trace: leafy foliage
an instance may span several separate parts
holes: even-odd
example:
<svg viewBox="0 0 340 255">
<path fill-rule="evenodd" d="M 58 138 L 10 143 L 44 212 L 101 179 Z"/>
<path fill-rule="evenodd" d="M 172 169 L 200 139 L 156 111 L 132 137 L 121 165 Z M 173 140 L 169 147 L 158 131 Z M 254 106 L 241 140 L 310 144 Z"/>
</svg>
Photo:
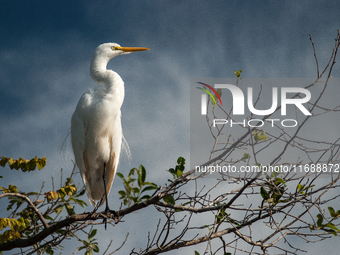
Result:
<svg viewBox="0 0 340 255">
<path fill-rule="evenodd" d="M 123 182 L 125 190 L 121 190 L 118 192 L 121 197 L 119 198 L 124 200 L 123 201 L 124 205 L 131 205 L 140 202 L 149 198 L 150 198 L 150 195 L 146 195 L 148 194 L 142 196 L 142 192 L 143 193 L 150 190 L 154 190 L 158 189 L 158 186 L 154 183 L 144 181 L 146 180 L 146 171 L 143 165 L 140 165 L 139 169 L 135 168 L 131 169 L 126 179 L 122 173 L 118 172 L 117 175 L 119 177 L 123 180 Z M 133 178 L 134 174 L 137 173 L 137 178 Z"/>
<path fill-rule="evenodd" d="M 177 160 L 177 165 L 173 168 L 169 169 L 168 172 L 170 172 L 172 175 L 174 179 L 176 179 L 182 175 L 184 171 L 185 167 L 185 159 L 183 157 L 179 157 Z M 172 182 L 171 180 L 168 181 Z"/>
<path fill-rule="evenodd" d="M 21 158 L 21 156 L 19 159 L 15 159 L 7 157 L 2 156 L 0 162 L 0 166 L 5 167 L 5 166 L 8 162 L 8 164 L 11 170 L 15 169 L 18 170 L 20 169 L 21 170 L 24 172 L 28 172 L 33 171 L 36 169 L 37 166 L 39 170 L 40 170 L 46 166 L 46 156 L 38 159 L 37 156 L 34 158 L 30 160 Z"/>
<path fill-rule="evenodd" d="M 264 201 L 269 203 L 276 204 L 280 202 L 288 202 L 285 200 L 280 200 L 283 195 L 284 195 L 286 183 L 283 179 L 276 177 L 274 179 L 270 179 L 262 185 L 260 189 L 260 193 Z"/>
<path fill-rule="evenodd" d="M 22 238 L 22 234 L 20 232 L 27 228 L 30 224 L 30 221 L 27 219 L 23 219 L 25 218 L 21 217 L 17 220 L 13 218 L 0 218 L 0 231 L 8 227 L 10 227 L 10 229 L 5 231 L 1 234 L 0 235 L 0 243 L 2 243 L 8 241 L 12 241 L 16 239 Z"/>
<path fill-rule="evenodd" d="M 324 216 L 321 214 L 317 214 L 317 216 L 316 227 L 315 225 L 311 225 L 308 227 L 312 230 L 322 230 L 334 235 L 335 236 L 337 236 L 337 233 L 340 233 L 340 231 L 332 222 L 328 222 L 325 224 L 323 224 L 324 220 Z M 340 211 L 339 210 L 336 214 L 334 210 L 332 207 L 328 207 L 328 209 L 331 215 L 331 217 L 336 218 L 338 217 L 340 213 Z M 338 212 L 339 212 L 339 214 L 337 214 Z"/>
<path fill-rule="evenodd" d="M 73 182 L 72 178 L 67 178 L 65 183 L 56 191 L 48 191 L 42 194 L 38 192 L 31 192 L 27 193 L 19 191 L 15 185 L 9 185 L 8 188 L 0 187 L 3 194 L 10 193 L 16 193 L 30 198 L 33 204 L 42 214 L 48 225 L 51 225 L 57 222 L 57 218 L 64 209 L 69 216 L 75 214 L 74 205 L 79 205 L 82 207 L 87 204 L 82 200 L 78 198 L 85 194 L 85 189 L 78 191 L 78 190 Z M 8 200 L 7 211 L 12 211 L 11 218 L 0 218 L 0 230 L 4 230 L 0 235 L 0 243 L 8 242 L 20 238 L 27 238 L 31 237 L 43 229 L 43 225 L 36 223 L 40 220 L 37 215 L 29 204 L 27 204 L 24 198 L 16 196 L 7 196 Z M 31 160 L 14 160 L 10 158 L 2 157 L 1 165 L 5 166 L 7 162 L 12 169 L 21 169 L 23 172 L 28 171 L 33 171 L 33 163 L 40 169 L 46 165 L 46 156 L 42 159 L 37 159 L 37 157 Z M 53 254 L 53 250 L 52 247 L 47 247 L 45 251 L 49 254 Z M 6 205 L 3 201 L 2 206 Z M 26 207 L 21 206 L 26 204 Z"/>
<path fill-rule="evenodd" d="M 241 78 L 240 77 L 243 70 L 238 70 L 240 71 L 234 71 L 235 76 L 236 74 L 237 79 L 243 79 Z"/>
<path fill-rule="evenodd" d="M 176 179 L 180 177 L 183 173 L 185 169 L 185 162 L 186 162 L 184 158 L 183 157 L 179 157 L 177 160 L 177 164 L 175 167 L 168 170 L 172 175 L 174 179 Z M 172 195 L 168 195 L 163 198 L 163 201 L 170 204 L 175 205 L 175 200 L 173 196 Z M 172 180 L 168 179 L 169 182 L 172 182 Z"/>
<path fill-rule="evenodd" d="M 93 238 L 97 233 L 97 229 L 92 229 L 92 227 L 90 231 L 88 234 L 88 239 L 87 241 L 79 239 L 78 240 L 84 244 L 83 246 L 79 247 L 79 250 L 86 249 L 85 255 L 92 255 L 93 253 L 94 252 L 99 253 L 98 241 L 97 243 L 96 240 L 98 239 Z"/>
<path fill-rule="evenodd" d="M 244 153 L 244 154 L 242 159 L 245 163 L 246 161 L 249 157 L 250 155 L 248 153 Z"/>
<path fill-rule="evenodd" d="M 260 141 L 267 141 L 265 140 L 269 137 L 266 136 L 264 131 L 260 132 L 256 132 L 255 130 L 254 135 L 254 139 L 256 143 Z"/>
<path fill-rule="evenodd" d="M 298 192 L 304 195 L 307 195 L 309 189 L 315 186 L 313 185 L 309 185 L 307 186 L 299 183 L 297 186 L 297 188 Z"/>
</svg>

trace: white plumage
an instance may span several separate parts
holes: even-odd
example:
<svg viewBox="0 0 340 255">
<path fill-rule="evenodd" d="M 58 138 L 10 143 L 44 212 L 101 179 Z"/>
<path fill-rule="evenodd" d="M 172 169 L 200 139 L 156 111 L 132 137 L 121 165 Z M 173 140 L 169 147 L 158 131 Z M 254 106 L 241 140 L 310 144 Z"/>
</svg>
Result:
<svg viewBox="0 0 340 255">
<path fill-rule="evenodd" d="M 103 175 L 105 165 L 105 173 L 106 193 L 109 194 L 117 169 L 120 155 L 123 136 L 121 122 L 121 108 L 124 98 L 124 83 L 120 76 L 114 71 L 106 69 L 107 64 L 113 57 L 135 51 L 149 50 L 148 48 L 132 47 L 122 47 L 115 43 L 105 43 L 97 47 L 93 55 L 90 67 L 90 73 L 93 80 L 102 86 L 89 90 L 83 94 L 79 101 L 71 120 L 71 133 L 72 145 L 76 162 L 83 180 L 90 203 L 94 206 L 101 205 L 105 202 L 104 176 Z"/>
</svg>

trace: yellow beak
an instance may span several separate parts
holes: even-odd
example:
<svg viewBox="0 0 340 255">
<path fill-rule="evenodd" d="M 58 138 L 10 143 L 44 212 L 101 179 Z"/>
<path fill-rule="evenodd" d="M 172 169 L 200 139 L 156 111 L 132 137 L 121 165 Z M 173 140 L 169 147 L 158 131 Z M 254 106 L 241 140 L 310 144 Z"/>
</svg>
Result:
<svg viewBox="0 0 340 255">
<path fill-rule="evenodd" d="M 125 52 L 129 52 L 142 51 L 150 50 L 149 48 L 141 47 L 120 47 L 119 50 L 121 50 Z"/>
</svg>

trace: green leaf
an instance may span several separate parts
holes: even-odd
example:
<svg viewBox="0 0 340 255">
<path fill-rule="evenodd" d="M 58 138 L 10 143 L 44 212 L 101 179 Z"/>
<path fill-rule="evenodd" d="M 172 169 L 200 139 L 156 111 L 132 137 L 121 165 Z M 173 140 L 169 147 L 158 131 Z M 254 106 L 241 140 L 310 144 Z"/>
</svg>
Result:
<svg viewBox="0 0 340 255">
<path fill-rule="evenodd" d="M 85 205 L 83 204 L 87 204 L 82 200 L 73 198 L 72 196 L 69 200 L 73 201 L 78 204 L 82 207 Z"/>
<path fill-rule="evenodd" d="M 328 209 L 330 213 L 330 214 L 333 218 L 335 216 L 335 212 L 334 208 L 330 207 L 328 207 Z"/>
<path fill-rule="evenodd" d="M 154 186 L 158 188 L 158 185 L 154 183 L 148 182 L 144 182 L 144 185 L 149 185 Z"/>
<path fill-rule="evenodd" d="M 124 175 L 122 173 L 118 172 L 117 171 L 117 176 L 121 178 L 122 180 L 126 180 L 124 178 Z"/>
<path fill-rule="evenodd" d="M 226 217 L 229 215 L 225 213 L 225 208 L 224 208 L 217 214 L 216 218 L 217 216 L 217 222 L 216 220 L 217 224 L 218 224 L 226 220 Z"/>
<path fill-rule="evenodd" d="M 44 215 L 43 217 L 48 220 L 51 220 L 52 222 L 53 218 L 52 217 L 48 215 Z"/>
<path fill-rule="evenodd" d="M 45 156 L 41 159 L 37 159 L 37 157 L 34 158 L 37 160 L 36 163 L 37 166 L 39 170 L 40 170 L 46 166 L 46 156 Z"/>
<path fill-rule="evenodd" d="M 234 71 L 235 74 L 237 78 L 240 78 L 241 74 L 241 72 L 244 70 L 240 70 L 238 71 Z"/>
<path fill-rule="evenodd" d="M 269 195 L 266 190 L 262 187 L 261 187 L 260 191 L 261 195 L 263 198 L 263 199 L 267 200 L 269 197 Z"/>
<path fill-rule="evenodd" d="M 158 188 L 156 185 L 156 187 L 154 186 L 148 186 L 144 188 L 141 192 L 142 193 L 149 190 L 154 190 Z"/>
<path fill-rule="evenodd" d="M 323 229 L 326 231 L 334 235 L 335 236 L 337 236 L 337 232 L 335 230 L 329 229 Z"/>
<path fill-rule="evenodd" d="M 126 192 L 122 190 L 118 192 L 121 196 L 121 198 L 124 198 L 126 196 Z"/>
<path fill-rule="evenodd" d="M 278 183 L 283 183 L 281 184 L 286 185 L 285 181 L 281 178 L 275 178 L 275 181 Z"/>
<path fill-rule="evenodd" d="M 150 198 L 150 195 L 144 195 L 144 196 L 139 199 L 141 200 L 145 200 Z"/>
<path fill-rule="evenodd" d="M 170 168 L 169 171 L 171 174 L 175 174 L 177 172 L 172 168 Z"/>
<path fill-rule="evenodd" d="M 65 197 L 66 193 L 64 188 L 59 188 L 61 189 L 57 190 L 57 193 L 59 197 L 63 199 Z"/>
<path fill-rule="evenodd" d="M 324 217 L 320 214 L 317 215 L 318 221 L 317 219 L 317 224 L 319 227 L 322 226 L 323 218 Z"/>
<path fill-rule="evenodd" d="M 262 133 L 258 132 L 254 132 L 254 136 L 255 142 L 259 142 L 261 140 L 265 141 L 268 137 L 265 135 L 264 136 L 265 132 L 260 132 Z"/>
<path fill-rule="evenodd" d="M 63 209 L 63 205 L 58 205 L 54 210 L 56 214 L 60 214 L 61 213 Z"/>
<path fill-rule="evenodd" d="M 94 245 L 93 250 L 94 252 L 99 253 L 99 247 L 96 245 Z"/>
<path fill-rule="evenodd" d="M 245 162 L 247 161 L 245 160 L 249 158 L 249 154 L 245 153 L 244 152 L 243 159 L 241 159 Z"/>
<path fill-rule="evenodd" d="M 299 192 L 303 189 L 304 185 L 298 184 L 297 187 Z"/>
<path fill-rule="evenodd" d="M 141 187 L 143 186 L 142 178 L 142 174 L 141 169 L 140 167 L 138 171 L 137 170 L 138 178 L 138 186 Z"/>
<path fill-rule="evenodd" d="M 259 140 L 261 140 L 265 141 L 267 138 L 267 136 L 263 134 L 261 134 L 260 136 L 259 134 L 259 138 L 258 136 Z"/>
<path fill-rule="evenodd" d="M 141 177 L 142 185 L 145 181 L 146 177 L 146 171 L 143 165 L 140 165 L 140 168 L 139 168 L 141 172 Z"/>
<path fill-rule="evenodd" d="M 45 252 L 50 255 L 53 255 L 54 253 L 54 251 L 53 251 L 51 246 L 49 246 L 46 250 Z"/>
<path fill-rule="evenodd" d="M 200 253 L 195 250 L 194 253 L 196 255 L 200 255 Z"/>
<path fill-rule="evenodd" d="M 88 240 L 92 239 L 97 233 L 97 229 L 93 229 L 89 235 L 88 236 Z"/>
<path fill-rule="evenodd" d="M 91 249 L 92 250 L 87 250 L 85 253 L 85 255 L 93 255 L 93 250 Z"/>
<path fill-rule="evenodd" d="M 132 187 L 134 188 L 131 188 L 131 191 L 134 193 L 139 193 L 140 192 L 140 188 L 136 187 Z"/>
<path fill-rule="evenodd" d="M 164 197 L 163 198 L 164 202 L 174 205 L 175 205 L 175 200 L 172 195 L 168 195 Z"/>
<path fill-rule="evenodd" d="M 280 189 L 279 187 L 277 191 L 277 188 L 272 188 L 274 189 L 274 193 L 273 191 L 272 197 L 274 201 L 272 202 L 277 203 L 278 203 L 284 192 L 284 188 L 282 187 L 280 187 Z"/>
<path fill-rule="evenodd" d="M 328 207 L 328 209 L 330 213 L 330 215 L 334 218 L 339 217 L 340 213 L 340 211 L 339 209 L 336 213 L 333 207 Z"/>
<path fill-rule="evenodd" d="M 340 232 L 340 230 L 332 223 L 328 223 L 323 226 L 326 227 L 327 227 L 332 229 L 338 232 Z"/>
<path fill-rule="evenodd" d="M 177 160 L 177 164 L 181 164 L 184 165 L 185 163 L 185 158 L 181 157 L 180 156 Z"/>
<path fill-rule="evenodd" d="M 75 197 L 79 197 L 85 194 L 85 189 L 83 189 L 80 193 L 75 196 Z"/>
<path fill-rule="evenodd" d="M 67 203 L 66 205 L 65 203 L 65 207 L 69 216 L 76 214 L 75 213 L 72 206 L 71 205 Z"/>
</svg>

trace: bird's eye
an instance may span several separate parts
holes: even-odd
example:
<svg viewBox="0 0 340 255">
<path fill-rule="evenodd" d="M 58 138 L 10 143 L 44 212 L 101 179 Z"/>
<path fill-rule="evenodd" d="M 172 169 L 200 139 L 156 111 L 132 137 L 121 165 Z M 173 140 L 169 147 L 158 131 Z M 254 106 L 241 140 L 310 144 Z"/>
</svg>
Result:
<svg viewBox="0 0 340 255">
<path fill-rule="evenodd" d="M 111 49 L 115 51 L 116 50 L 120 50 L 122 48 L 117 46 L 112 46 Z"/>
</svg>

